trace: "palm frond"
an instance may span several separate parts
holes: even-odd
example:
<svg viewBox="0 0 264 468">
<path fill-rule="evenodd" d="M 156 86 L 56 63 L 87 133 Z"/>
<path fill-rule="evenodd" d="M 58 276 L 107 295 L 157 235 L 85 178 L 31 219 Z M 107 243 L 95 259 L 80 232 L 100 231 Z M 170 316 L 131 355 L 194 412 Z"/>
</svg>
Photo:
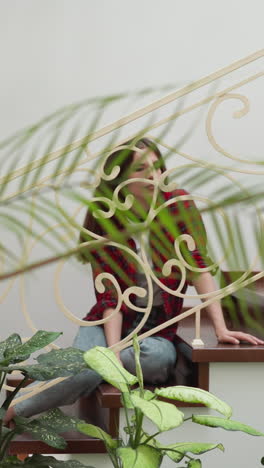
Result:
<svg viewBox="0 0 264 468">
<path fill-rule="evenodd" d="M 125 120 L 119 119 L 115 130 L 112 125 L 105 126 L 105 131 L 100 133 L 99 126 L 105 114 L 112 106 L 129 98 L 133 101 L 139 101 L 157 90 L 150 88 L 131 93 L 98 97 L 69 105 L 45 117 L 35 124 L 0 142 L 0 150 L 4 153 L 0 161 L 2 175 L 0 181 L 0 218 L 6 236 L 14 236 L 21 252 L 17 255 L 2 241 L 0 245 L 0 253 L 6 257 L 5 271 L 0 274 L 1 280 L 78 254 L 84 247 L 76 245 L 82 225 L 73 215 L 65 200 L 94 213 L 98 212 L 98 205 L 92 200 L 91 189 L 95 186 L 96 175 L 103 169 L 105 160 L 114 148 L 121 145 L 128 139 L 136 140 L 145 134 L 164 147 L 164 160 L 168 167 L 172 168 L 171 159 L 178 154 L 185 157 L 181 150 L 194 132 L 199 120 L 198 116 L 180 137 L 173 136 L 175 120 L 181 113 L 185 103 L 184 99 L 176 102 L 168 118 L 162 122 L 154 112 L 144 117 L 140 131 L 136 131 L 136 127 L 125 124 Z M 248 181 L 246 188 L 232 183 L 228 176 L 233 167 L 223 168 L 196 157 L 174 167 L 167 181 L 175 180 L 193 193 L 206 192 L 205 187 L 210 186 L 209 202 L 204 204 L 200 212 L 210 218 L 219 252 L 225 256 L 226 264 L 230 270 L 245 270 L 250 263 L 247 247 L 247 237 L 240 219 L 232 210 L 238 211 L 248 208 L 250 222 L 255 226 L 256 208 L 263 200 L 263 184 L 256 185 L 253 181 Z M 109 217 L 101 217 L 100 222 L 107 235 L 96 238 L 81 231 L 89 244 L 84 248 L 88 259 L 93 248 L 101 249 L 108 242 L 120 242 L 123 246 L 134 233 L 146 229 L 142 220 L 144 216 L 143 207 L 134 200 L 135 211 L 130 213 L 130 219 L 134 222 L 122 233 Z M 28 240 L 38 241 L 48 248 L 49 255 L 35 262 L 21 263 L 23 247 Z M 165 256 L 168 252 L 172 252 L 172 246 L 164 232 L 154 221 L 153 230 L 159 252 Z M 168 215 L 168 210 L 161 210 L 158 215 L 166 231 L 174 238 L 179 235 L 175 219 Z M 254 231 L 255 239 L 262 262 L 264 257 L 263 236 Z M 76 180 L 76 172 L 85 162 L 90 179 L 86 176 L 84 180 Z M 180 209 L 180 215 L 191 231 L 193 221 L 188 212 Z M 118 209 L 115 215 L 122 225 L 127 214 Z M 107 260 L 117 275 L 124 274 L 117 265 L 112 265 L 110 255 Z M 94 145 L 92 154 L 87 156 L 91 144 L 99 139 L 98 146 Z M 105 197 L 113 201 L 113 192 L 106 190 Z M 219 209 L 224 210 L 226 214 L 225 218 L 219 218 Z M 59 195 L 63 202 L 58 204 L 54 195 Z M 83 111 L 88 115 L 87 122 L 83 123 Z M 209 246 L 212 253 L 215 248 L 209 238 Z M 250 318 L 245 310 L 245 317 L 250 323 Z M 80 138 L 81 130 L 86 136 Z M 84 191 L 86 183 L 90 190 Z M 167 136 L 171 144 L 166 144 Z M 128 124 L 133 123 L 133 117 Z M 57 150 L 59 144 L 63 145 Z"/>
</svg>

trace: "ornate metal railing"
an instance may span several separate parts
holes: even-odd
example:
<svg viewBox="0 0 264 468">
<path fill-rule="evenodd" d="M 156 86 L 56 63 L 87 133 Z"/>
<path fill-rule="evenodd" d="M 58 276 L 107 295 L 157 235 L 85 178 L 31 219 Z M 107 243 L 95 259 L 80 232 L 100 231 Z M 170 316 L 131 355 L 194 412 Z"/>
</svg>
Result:
<svg viewBox="0 0 264 468">
<path fill-rule="evenodd" d="M 60 229 L 60 225 L 50 226 L 33 239 L 30 235 L 34 222 L 34 203 L 46 187 L 54 192 L 55 204 L 64 217 L 64 226 L 68 223 L 67 234 L 59 236 L 61 241 L 75 241 L 82 228 L 80 223 L 76 221 L 83 206 L 79 206 L 70 214 L 60 200 L 59 188 L 64 185 L 68 175 L 72 175 L 71 168 L 58 170 L 55 177 L 52 171 L 34 183 L 34 179 L 20 189 L 18 181 L 26 175 L 63 157 L 65 154 L 80 150 L 82 156 L 75 165 L 74 173 L 92 177 L 94 180 L 79 184 L 93 191 L 101 179 L 110 180 L 118 175 L 118 167 L 109 175 L 104 173 L 104 165 L 107 158 L 128 139 L 132 139 L 143 133 L 154 141 L 167 152 L 185 160 L 185 164 L 172 165 L 159 180 L 154 181 L 155 188 L 151 205 L 145 225 L 149 225 L 161 208 L 154 206 L 158 191 L 168 191 L 175 188 L 175 182 L 166 183 L 166 176 L 173 177 L 176 169 L 179 174 L 186 168 L 198 168 L 211 171 L 214 175 L 218 174 L 237 186 L 245 197 L 249 193 L 247 187 L 234 176 L 238 174 L 246 174 L 250 177 L 264 175 L 263 160 L 253 160 L 235 156 L 218 143 L 213 130 L 213 122 L 217 109 L 229 100 L 236 99 L 243 107 L 234 113 L 234 118 L 241 118 L 249 112 L 249 100 L 244 94 L 240 94 L 237 90 L 263 77 L 264 70 L 249 74 L 233 84 L 214 91 L 207 92 L 205 97 L 196 99 L 190 104 L 185 104 L 187 98 L 203 87 L 211 86 L 228 75 L 264 57 L 264 49 L 253 54 L 176 91 L 88 135 L 13 171 L 8 175 L 8 182 L 17 181 L 16 189 L 7 195 L 4 200 L 8 201 L 21 194 L 31 193 L 32 201 L 32 212 L 29 216 L 28 227 L 28 237 L 24 243 L 24 252 L 21 258 L 20 295 L 22 310 L 27 323 L 32 332 L 38 331 L 29 313 L 26 302 L 24 274 L 31 255 L 37 244 L 54 230 Z M 146 277 L 148 286 L 148 305 L 142 309 L 132 305 L 129 298 L 130 294 L 140 295 L 142 291 L 136 285 L 131 287 L 122 293 L 114 277 L 106 273 L 102 273 L 96 283 L 96 287 L 102 290 L 105 277 L 112 282 L 118 295 L 118 305 L 115 311 L 117 313 L 122 302 L 136 310 L 141 309 L 143 319 L 134 331 L 138 333 L 140 340 L 158 331 L 195 313 L 195 334 L 193 345 L 203 346 L 200 334 L 200 314 L 207 306 L 264 277 L 264 271 L 251 275 L 257 261 L 257 253 L 238 279 L 231 284 L 212 293 L 198 296 L 203 302 L 192 306 L 186 311 L 159 326 L 140 334 L 140 330 L 150 314 L 152 303 L 152 281 L 156 282 L 161 288 L 165 288 L 153 272 L 142 243 L 142 259 L 127 246 L 107 240 L 108 244 L 116 246 L 134 258 L 140 265 Z M 218 164 L 182 151 L 179 146 L 174 146 L 170 141 L 172 123 L 179 122 L 180 118 L 205 106 L 209 106 L 205 122 L 206 134 L 211 147 L 225 159 L 225 163 Z M 185 234 L 175 239 L 175 258 L 163 266 L 163 274 L 180 260 L 182 279 L 180 286 L 177 290 L 170 290 L 169 293 L 187 299 L 193 299 L 194 295 L 181 293 L 188 271 L 199 271 L 199 269 L 187 263 L 181 254 L 180 243 L 186 242 L 190 251 L 196 246 L 191 236 Z M 103 321 L 87 322 L 80 319 L 65 306 L 60 290 L 60 277 L 66 261 L 63 257 L 57 264 L 55 274 L 55 299 L 59 308 L 69 320 L 78 325 L 93 326 Z M 206 207 L 205 211 L 211 208 L 217 209 L 225 223 L 225 212 L 217 200 L 213 201 L 208 197 L 199 195 L 181 195 L 171 201 L 192 200 Z M 134 202 L 128 197 L 122 202 L 119 198 L 119 191 L 123 183 L 115 191 L 112 200 L 104 201 L 108 206 L 103 216 L 111 218 L 117 208 L 128 211 Z M 3 303 L 12 289 L 16 277 L 5 273 L 4 268 L 4 259 L 1 258 L 2 277 L 8 280 L 0 298 Z M 113 143 L 108 145 L 107 150 L 91 151 L 92 143 L 102 141 L 108 135 L 113 135 Z M 56 379 L 56 381 L 39 385 L 24 396 L 18 398 L 14 403 L 29 397 L 63 379 Z M 87 230 L 92 239 L 86 243 L 87 247 L 105 242 L 105 238 Z M 213 265 L 200 271 L 212 271 L 217 264 L 221 267 L 229 251 L 230 245 L 220 259 Z M 131 130 L 131 124 L 136 124 L 149 115 L 151 120 L 141 126 L 141 132 Z M 115 347 L 122 349 L 131 344 L 132 332 L 119 343 Z M 260 208 L 255 203 L 255 211 L 259 226 L 263 226 L 263 217 Z M 127 128 L 126 134 L 122 139 L 117 131 Z M 172 108 L 172 104 L 182 101 L 176 110 Z M 165 108 L 165 116 L 155 112 Z M 157 137 L 156 130 L 160 128 L 160 133 Z M 7 179 L 1 178 L 1 184 Z M 96 168 L 91 168 L 92 162 Z M 92 194 L 89 201 L 93 201 Z"/>
</svg>

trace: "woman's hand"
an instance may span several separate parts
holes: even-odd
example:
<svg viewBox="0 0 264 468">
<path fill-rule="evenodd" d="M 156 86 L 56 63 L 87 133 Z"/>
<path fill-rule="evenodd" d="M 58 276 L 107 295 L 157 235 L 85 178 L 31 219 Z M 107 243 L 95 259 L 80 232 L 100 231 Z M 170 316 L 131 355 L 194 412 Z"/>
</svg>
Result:
<svg viewBox="0 0 264 468">
<path fill-rule="evenodd" d="M 225 328 L 226 329 L 224 329 L 220 331 L 216 331 L 217 338 L 220 343 L 240 344 L 241 341 L 245 341 L 253 345 L 264 345 L 264 341 L 252 335 L 243 332 L 235 331 L 231 331 Z"/>
<path fill-rule="evenodd" d="M 238 344 L 242 341 L 245 341 L 253 345 L 264 345 L 264 341 L 252 335 L 242 332 L 229 330 L 226 326 L 220 302 L 216 301 L 207 306 L 207 311 L 208 315 L 212 321 L 218 341 L 224 343 Z M 216 288 L 212 277 L 209 272 L 205 272 L 200 274 L 193 282 L 198 294 L 206 294 L 215 292 Z"/>
<path fill-rule="evenodd" d="M 6 412 L 4 416 L 3 421 L 4 425 L 9 425 L 9 427 L 14 428 L 13 418 L 17 415 L 16 414 L 14 407 L 9 407 Z"/>
</svg>

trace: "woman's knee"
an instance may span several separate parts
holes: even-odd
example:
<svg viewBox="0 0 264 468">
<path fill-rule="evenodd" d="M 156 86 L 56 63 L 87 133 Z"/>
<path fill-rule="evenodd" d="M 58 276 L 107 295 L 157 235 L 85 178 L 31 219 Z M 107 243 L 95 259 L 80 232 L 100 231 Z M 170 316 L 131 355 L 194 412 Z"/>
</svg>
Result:
<svg viewBox="0 0 264 468">
<path fill-rule="evenodd" d="M 141 357 L 151 361 L 151 362 L 156 361 L 160 364 L 174 365 L 176 360 L 176 351 L 175 347 L 173 343 L 161 337 L 149 337 L 142 341 L 140 345 L 140 353 Z"/>
<path fill-rule="evenodd" d="M 86 351 L 96 346 L 101 346 L 105 347 L 107 346 L 104 332 L 103 327 L 99 326 L 81 326 L 78 331 L 73 343 L 73 347 Z"/>
<path fill-rule="evenodd" d="M 159 337 L 151 337 L 144 340 L 140 343 L 140 361 L 144 378 L 146 382 L 153 383 L 162 383 L 167 380 L 176 362 L 176 351 L 174 345 L 169 341 Z M 132 347 L 131 347 L 121 351 L 121 358 L 126 369 L 132 373 L 135 373 L 135 365 L 134 352 Z"/>
</svg>

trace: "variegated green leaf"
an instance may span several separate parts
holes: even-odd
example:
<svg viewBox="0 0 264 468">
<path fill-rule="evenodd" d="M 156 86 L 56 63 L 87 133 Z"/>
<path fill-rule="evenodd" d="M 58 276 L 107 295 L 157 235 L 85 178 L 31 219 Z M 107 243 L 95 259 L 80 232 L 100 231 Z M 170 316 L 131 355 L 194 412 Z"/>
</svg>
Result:
<svg viewBox="0 0 264 468">
<path fill-rule="evenodd" d="M 161 452 L 151 447 L 142 445 L 137 448 L 138 449 L 133 449 L 129 447 L 120 448 L 116 451 L 118 455 L 122 461 L 122 468 L 159 468 L 162 458 Z"/>
<path fill-rule="evenodd" d="M 83 360 L 83 351 L 79 349 L 71 347 L 61 349 L 53 350 L 48 353 L 41 354 L 37 358 L 38 364 L 43 364 L 47 366 L 53 366 L 55 365 L 60 367 L 65 368 L 73 374 L 78 373 L 87 368 Z"/>
<path fill-rule="evenodd" d="M 31 379 L 44 381 L 60 377 L 65 377 L 73 375 L 87 369 L 87 367 L 83 359 L 83 351 L 73 348 L 67 348 L 65 349 L 53 350 L 48 353 L 40 355 L 37 359 L 39 363 L 31 365 L 21 365 L 10 367 L 11 370 L 19 370 L 22 372 L 27 374 Z"/>
<path fill-rule="evenodd" d="M 41 440 L 47 444 L 57 448 L 64 448 L 66 444 L 64 439 L 58 435 L 60 433 L 73 430 L 77 430 L 77 424 L 84 422 L 79 419 L 69 416 L 65 415 L 62 411 L 57 408 L 49 411 L 38 418 L 31 421 L 26 418 L 18 417 L 15 418 L 16 426 L 19 430 L 30 432 L 34 438 Z"/>
<path fill-rule="evenodd" d="M 28 432 L 32 435 L 34 439 L 42 441 L 48 445 L 58 449 L 64 449 L 67 444 L 63 437 L 59 436 L 52 428 L 41 424 L 41 422 L 36 419 L 31 421 L 26 418 L 21 417 L 17 416 L 14 420 L 16 424 L 16 429 L 20 432 Z"/>
<path fill-rule="evenodd" d="M 10 366 L 10 372 L 18 370 L 25 374 L 30 378 L 34 380 L 38 380 L 43 381 L 50 380 L 59 377 L 65 377 L 73 374 L 69 373 L 66 368 L 62 368 L 58 366 L 50 367 L 44 365 L 36 364 L 34 365 L 26 365 Z"/>
<path fill-rule="evenodd" d="M 123 391 L 121 394 L 121 400 L 122 406 L 129 409 L 133 409 L 134 407 L 134 406 L 131 400 L 131 393 L 128 391 Z"/>
<path fill-rule="evenodd" d="M 160 449 L 158 448 L 162 447 L 162 445 L 157 439 L 153 437 L 142 429 L 142 433 L 141 438 L 140 440 L 142 444 L 145 444 L 152 447 Z"/>
<path fill-rule="evenodd" d="M 52 456 L 45 456 L 37 454 L 29 457 L 25 461 L 21 461 L 14 457 L 9 457 L 4 461 L 0 463 L 0 468 L 21 468 L 19 467 L 28 468 L 86 468 L 94 468 L 94 467 L 86 465 L 76 460 L 65 460 L 67 461 L 58 460 Z"/>
<path fill-rule="evenodd" d="M 5 353 L 8 351 L 12 352 L 11 351 L 22 344 L 22 341 L 19 335 L 15 333 L 11 335 L 10 335 L 7 339 L 1 342 L 0 343 L 0 362 L 1 364 L 4 360 L 5 362 Z"/>
<path fill-rule="evenodd" d="M 82 422 L 77 424 L 77 429 L 81 432 L 92 437 L 97 438 L 103 441 L 106 445 L 112 449 L 113 449 L 117 448 L 118 444 L 117 440 L 112 439 L 111 436 L 104 431 L 99 427 L 94 425 Z"/>
<path fill-rule="evenodd" d="M 77 429 L 77 424 L 85 422 L 75 417 L 66 415 L 64 412 L 57 408 L 55 408 L 48 411 L 38 418 L 37 421 L 43 426 L 50 428 L 55 432 L 60 433 Z"/>
<path fill-rule="evenodd" d="M 172 429 L 181 425 L 183 421 L 184 414 L 180 411 L 173 405 L 169 403 L 163 402 L 156 400 L 148 401 L 136 395 L 131 395 L 131 400 L 135 407 L 140 409 L 143 413 L 146 416 L 153 422 L 156 424 L 160 431 L 166 431 Z"/>
<path fill-rule="evenodd" d="M 187 468 L 201 468 L 202 466 L 201 460 L 199 459 L 195 460 L 190 460 L 188 463 Z"/>
<path fill-rule="evenodd" d="M 224 448 L 222 444 L 197 443 L 191 443 L 183 443 L 171 444 L 165 447 L 161 445 L 164 454 L 166 453 L 167 456 L 176 462 L 181 461 L 184 456 L 189 452 L 195 454 L 201 454 L 206 452 L 217 448 L 222 451 L 224 451 Z"/>
<path fill-rule="evenodd" d="M 59 337 L 63 333 L 59 332 L 50 332 L 39 330 L 26 342 L 15 347 L 7 348 L 4 354 L 4 358 L 8 360 L 9 363 L 14 363 L 22 361 L 26 359 L 33 353 L 43 348 L 52 342 Z"/>
<path fill-rule="evenodd" d="M 5 409 L 1 407 L 0 410 L 0 420 L 2 420 L 6 412 L 6 409 Z"/>
<path fill-rule="evenodd" d="M 12 455 L 13 456 L 9 456 L 5 457 L 3 461 L 1 462 L 0 463 L 0 468 L 17 468 L 26 465 L 23 465 L 23 462 L 18 459 L 17 458 L 16 456 Z"/>
<path fill-rule="evenodd" d="M 241 431 L 251 435 L 258 436 L 264 436 L 264 433 L 261 432 L 253 428 L 252 427 L 239 422 L 228 419 L 218 417 L 202 415 L 193 415 L 192 417 L 192 421 L 199 424 L 211 427 L 217 427 L 232 431 Z"/>
<path fill-rule="evenodd" d="M 139 390 L 133 390 L 130 392 L 123 392 L 121 396 L 123 406 L 124 406 L 129 409 L 133 409 L 135 407 L 131 399 L 131 395 L 134 395 L 141 396 Z M 156 395 L 152 392 L 149 390 L 143 390 L 143 393 L 142 398 L 147 401 L 149 401 L 155 399 L 156 399 Z"/>
<path fill-rule="evenodd" d="M 115 356 L 114 352 L 107 348 L 97 346 L 84 353 L 84 359 L 90 368 L 94 370 L 102 376 L 104 380 L 116 387 L 121 391 L 128 391 L 128 386 L 134 384 L 138 381 L 137 377 L 131 374 L 127 371 L 123 367 Z"/>
<path fill-rule="evenodd" d="M 6 426 L 2 426 L 2 437 L 8 434 L 10 434 L 11 430 L 12 429 L 7 428 Z"/>
<path fill-rule="evenodd" d="M 204 390 L 196 388 L 184 386 L 174 386 L 165 388 L 155 389 L 155 393 L 160 396 L 175 400 L 191 403 L 199 403 L 211 408 L 219 412 L 224 415 L 228 418 L 232 416 L 232 409 L 229 405 L 212 394 Z"/>
</svg>

